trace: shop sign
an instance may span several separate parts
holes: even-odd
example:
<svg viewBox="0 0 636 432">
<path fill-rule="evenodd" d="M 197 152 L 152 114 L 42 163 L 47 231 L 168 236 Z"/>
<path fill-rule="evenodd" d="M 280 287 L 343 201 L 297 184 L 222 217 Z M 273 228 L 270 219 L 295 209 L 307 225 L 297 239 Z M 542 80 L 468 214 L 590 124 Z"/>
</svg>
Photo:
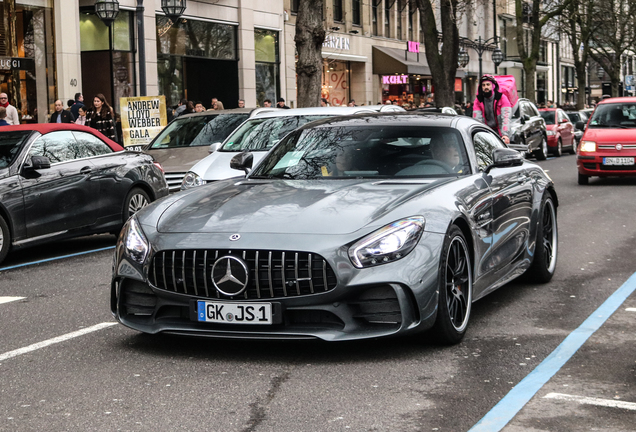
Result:
<svg viewBox="0 0 636 432">
<path fill-rule="evenodd" d="M 463 86 L 462 79 L 460 78 L 455 78 L 455 83 L 454 87 L 456 92 L 462 92 L 463 90 Z"/>
<path fill-rule="evenodd" d="M 322 46 L 325 48 L 329 48 L 345 50 L 350 50 L 350 42 L 349 38 L 345 37 L 340 37 L 328 35 L 325 39 Z"/>
<path fill-rule="evenodd" d="M 133 97 L 124 97 L 120 98 L 122 129 L 125 147 L 140 147 L 149 144 L 155 136 L 159 134 L 163 128 L 167 125 L 166 103 L 165 96 L 159 96 Z"/>
<path fill-rule="evenodd" d="M 421 52 L 420 51 L 420 44 L 419 42 L 409 41 L 407 43 L 407 48 L 408 52 L 417 53 Z"/>
<path fill-rule="evenodd" d="M 34 69 L 34 60 L 30 58 L 10 57 L 0 57 L 0 70 L 8 71 L 11 70 L 30 70 Z"/>
<path fill-rule="evenodd" d="M 382 84 L 407 84 L 409 83 L 409 79 L 408 75 L 392 75 L 386 76 L 386 75 L 382 77 Z"/>
</svg>

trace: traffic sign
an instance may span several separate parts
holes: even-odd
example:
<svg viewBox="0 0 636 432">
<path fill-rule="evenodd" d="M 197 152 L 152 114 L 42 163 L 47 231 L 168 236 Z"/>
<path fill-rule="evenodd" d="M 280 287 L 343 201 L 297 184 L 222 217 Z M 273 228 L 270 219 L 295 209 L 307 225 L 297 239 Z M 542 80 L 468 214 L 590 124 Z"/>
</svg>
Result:
<svg viewBox="0 0 636 432">
<path fill-rule="evenodd" d="M 625 85 L 627 86 L 631 86 L 636 85 L 635 79 L 634 75 L 626 75 L 625 78 Z"/>
</svg>

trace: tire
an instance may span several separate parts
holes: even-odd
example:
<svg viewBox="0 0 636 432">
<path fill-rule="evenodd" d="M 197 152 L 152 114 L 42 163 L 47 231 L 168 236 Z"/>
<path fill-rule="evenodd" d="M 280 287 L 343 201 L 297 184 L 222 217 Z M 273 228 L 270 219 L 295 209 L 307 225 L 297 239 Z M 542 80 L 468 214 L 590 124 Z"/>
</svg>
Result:
<svg viewBox="0 0 636 432">
<path fill-rule="evenodd" d="M 123 213 L 123 222 L 125 222 L 133 215 L 151 202 L 151 200 L 146 192 L 138 187 L 134 187 L 136 188 L 131 189 L 126 198 L 124 202 Z"/>
<path fill-rule="evenodd" d="M 542 160 L 540 161 L 546 160 L 548 153 L 547 139 L 543 134 L 542 136 L 542 140 L 541 145 L 534 153 L 537 160 Z"/>
<path fill-rule="evenodd" d="M 589 183 L 589 176 L 585 175 L 583 175 L 579 173 L 578 176 L 578 184 L 581 185 L 588 185 Z"/>
<path fill-rule="evenodd" d="M 573 138 L 571 142 L 571 145 L 568 151 L 569 154 L 576 154 L 576 152 L 578 144 L 574 138 Z"/>
<path fill-rule="evenodd" d="M 557 146 L 554 152 L 554 155 L 557 157 L 561 157 L 563 153 L 562 144 L 562 142 L 560 138 L 557 143 Z"/>
<path fill-rule="evenodd" d="M 472 300 L 472 265 L 467 243 L 463 233 L 457 226 L 453 225 L 446 235 L 439 268 L 438 286 L 439 288 L 437 317 L 432 330 L 434 339 L 443 344 L 448 345 L 459 343 L 463 339 L 469 322 Z"/>
<path fill-rule="evenodd" d="M 557 260 L 558 248 L 558 235 L 557 214 L 555 205 L 548 191 L 542 200 L 541 213 L 541 217 L 538 223 L 535 246 L 535 250 L 533 262 L 527 273 L 530 279 L 536 283 L 546 283 L 551 280 L 555 272 Z"/>
<path fill-rule="evenodd" d="M 1 215 L 0 218 L 0 263 L 2 263 L 6 257 L 10 248 L 11 242 L 11 234 L 7 223 Z"/>
</svg>

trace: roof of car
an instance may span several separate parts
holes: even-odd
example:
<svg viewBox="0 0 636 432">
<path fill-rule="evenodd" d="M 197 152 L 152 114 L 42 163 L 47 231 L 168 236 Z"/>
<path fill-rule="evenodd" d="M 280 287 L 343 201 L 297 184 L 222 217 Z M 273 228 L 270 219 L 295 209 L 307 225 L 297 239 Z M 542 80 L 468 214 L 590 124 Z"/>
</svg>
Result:
<svg viewBox="0 0 636 432">
<path fill-rule="evenodd" d="M 555 111 L 561 108 L 540 108 L 539 111 Z"/>
<path fill-rule="evenodd" d="M 122 146 L 103 135 L 102 133 L 91 127 L 80 125 L 76 125 L 72 123 L 34 123 L 32 124 L 6 126 L 0 127 L 0 132 L 9 131 L 35 131 L 44 134 L 57 131 L 80 131 L 89 133 L 99 138 L 115 151 L 119 151 L 124 150 Z"/>
<path fill-rule="evenodd" d="M 636 97 L 613 97 L 615 98 L 610 98 L 599 101 L 597 105 L 603 104 L 620 103 L 636 103 Z"/>
<path fill-rule="evenodd" d="M 390 112 L 388 113 L 364 113 L 347 117 L 341 116 L 336 116 L 306 124 L 299 129 L 334 125 L 355 126 L 362 124 L 365 126 L 396 126 L 400 127 L 416 125 L 421 126 L 450 127 L 461 122 L 468 122 L 481 123 L 469 117 L 432 112 L 425 113 L 425 112 L 416 113 L 410 112 Z M 370 117 L 375 120 L 369 121 Z"/>
<path fill-rule="evenodd" d="M 249 115 L 253 112 L 258 112 L 259 108 L 238 108 L 234 109 L 226 109 L 217 111 L 213 110 L 207 110 L 207 111 L 183 114 L 175 118 L 181 118 L 201 116 L 217 115 L 226 114 L 242 114 L 244 113 Z"/>
<path fill-rule="evenodd" d="M 269 110 L 256 113 L 252 118 L 268 118 L 288 116 L 324 115 L 351 115 L 361 113 L 386 112 L 405 112 L 403 108 L 390 105 L 370 105 L 368 106 L 346 107 L 315 107 L 288 109 L 283 109 L 277 108 L 274 110 Z"/>
</svg>

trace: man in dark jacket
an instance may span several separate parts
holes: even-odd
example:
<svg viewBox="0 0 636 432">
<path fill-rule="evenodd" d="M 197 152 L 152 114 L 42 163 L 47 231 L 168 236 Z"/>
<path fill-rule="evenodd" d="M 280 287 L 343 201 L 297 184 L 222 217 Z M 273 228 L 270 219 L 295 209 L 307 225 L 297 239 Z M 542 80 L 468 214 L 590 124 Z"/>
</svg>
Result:
<svg viewBox="0 0 636 432">
<path fill-rule="evenodd" d="M 72 114 L 68 111 L 64 110 L 63 105 L 61 100 L 55 100 L 55 112 L 51 116 L 50 123 L 73 123 L 74 121 Z"/>
<path fill-rule="evenodd" d="M 76 93 L 75 96 L 75 101 L 73 105 L 71 106 L 70 110 L 73 116 L 73 120 L 77 119 L 79 115 L 79 108 L 83 108 L 84 106 L 83 102 L 84 98 L 82 94 L 83 93 Z"/>
</svg>

